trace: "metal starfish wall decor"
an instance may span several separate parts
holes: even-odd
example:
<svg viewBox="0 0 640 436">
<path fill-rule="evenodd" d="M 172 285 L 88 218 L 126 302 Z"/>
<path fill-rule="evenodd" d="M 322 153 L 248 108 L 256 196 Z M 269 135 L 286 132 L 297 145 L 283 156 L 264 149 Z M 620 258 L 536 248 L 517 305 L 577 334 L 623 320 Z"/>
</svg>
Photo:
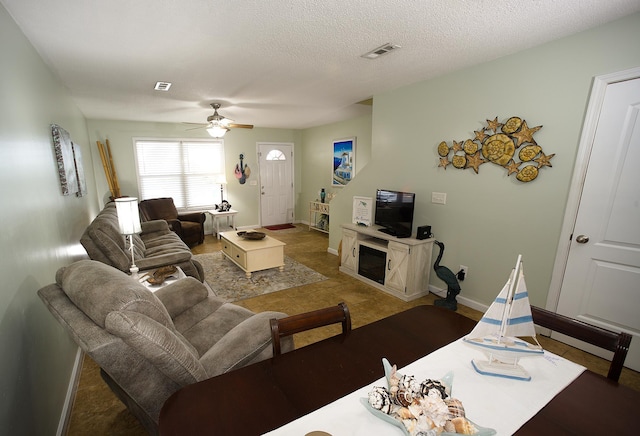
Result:
<svg viewBox="0 0 640 436">
<path fill-rule="evenodd" d="M 550 161 L 556 154 L 546 155 L 532 136 L 543 126 L 529 127 L 526 121 L 518 117 L 511 117 L 504 123 L 499 123 L 497 117 L 493 120 L 487 120 L 487 126 L 478 131 L 474 131 L 476 137 L 459 142 L 453 141 L 453 145 L 449 146 L 445 141 L 440 143 L 437 150 L 440 157 L 439 167 L 446 169 L 449 164 L 458 169 L 472 168 L 478 175 L 480 165 L 489 162 L 504 167 L 508 172 L 508 176 L 516 173 L 516 179 L 522 182 L 529 182 L 537 178 L 540 168 L 547 166 L 552 167 Z M 516 150 L 519 161 L 515 161 Z"/>
</svg>

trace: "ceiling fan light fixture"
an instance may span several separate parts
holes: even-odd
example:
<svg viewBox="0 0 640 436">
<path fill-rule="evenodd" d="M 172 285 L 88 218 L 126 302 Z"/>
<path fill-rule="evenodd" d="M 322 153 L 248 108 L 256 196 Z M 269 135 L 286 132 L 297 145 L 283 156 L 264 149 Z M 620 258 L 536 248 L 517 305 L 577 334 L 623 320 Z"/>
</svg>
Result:
<svg viewBox="0 0 640 436">
<path fill-rule="evenodd" d="M 227 128 L 218 124 L 212 124 L 211 126 L 206 129 L 210 136 L 214 138 L 222 138 L 229 130 L 229 128 Z"/>
</svg>

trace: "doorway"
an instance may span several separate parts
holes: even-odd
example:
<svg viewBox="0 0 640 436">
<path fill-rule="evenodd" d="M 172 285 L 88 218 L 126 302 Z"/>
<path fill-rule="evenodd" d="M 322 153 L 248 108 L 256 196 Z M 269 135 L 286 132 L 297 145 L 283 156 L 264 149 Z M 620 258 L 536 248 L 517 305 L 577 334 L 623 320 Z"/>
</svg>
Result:
<svg viewBox="0 0 640 436">
<path fill-rule="evenodd" d="M 640 318 L 637 313 L 640 308 L 640 173 L 637 168 L 640 163 L 640 68 L 595 78 L 581 138 L 557 256 L 547 306 L 562 314 L 615 331 L 625 331 L 635 336 L 624 366 L 640 371 Z M 551 334 L 558 339 L 605 358 L 611 358 L 608 354 L 557 334 Z"/>
<path fill-rule="evenodd" d="M 261 227 L 281 224 L 292 223 L 294 216 L 293 155 L 293 143 L 258 143 L 259 170 L 260 178 L 260 209 Z"/>
</svg>

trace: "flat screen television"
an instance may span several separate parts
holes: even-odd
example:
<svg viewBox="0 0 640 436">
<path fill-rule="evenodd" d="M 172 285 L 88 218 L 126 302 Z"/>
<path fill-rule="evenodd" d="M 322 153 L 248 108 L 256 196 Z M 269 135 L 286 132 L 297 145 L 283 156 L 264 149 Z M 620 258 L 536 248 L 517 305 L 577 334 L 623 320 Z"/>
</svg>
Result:
<svg viewBox="0 0 640 436">
<path fill-rule="evenodd" d="M 382 226 L 381 231 L 399 238 L 410 237 L 412 232 L 415 198 L 415 193 L 402 192 L 390 190 L 378 189 L 376 195 L 375 224 Z"/>
</svg>

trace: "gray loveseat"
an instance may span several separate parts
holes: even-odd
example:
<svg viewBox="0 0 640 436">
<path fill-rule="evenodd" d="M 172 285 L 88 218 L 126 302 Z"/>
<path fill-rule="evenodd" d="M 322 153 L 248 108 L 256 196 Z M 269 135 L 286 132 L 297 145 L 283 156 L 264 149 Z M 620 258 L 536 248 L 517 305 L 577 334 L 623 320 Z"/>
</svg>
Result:
<svg viewBox="0 0 640 436">
<path fill-rule="evenodd" d="M 141 422 L 150 434 L 155 434 L 160 410 L 166 399 L 174 392 L 184 386 L 272 357 L 271 333 L 269 319 L 287 316 L 279 312 L 254 313 L 237 305 L 226 303 L 211 294 L 203 284 L 191 277 L 169 284 L 153 293 L 128 275 L 109 266 L 92 260 L 82 260 L 58 270 L 55 282 L 39 290 L 38 294 L 49 310 L 75 341 L 100 367 L 103 378 L 118 397 Z M 291 340 L 285 345 L 288 351 L 294 347 Z M 224 402 L 224 393 L 214 393 Z"/>
<path fill-rule="evenodd" d="M 167 265 L 175 265 L 181 267 L 185 274 L 196 278 L 202 282 L 204 278 L 202 266 L 192 258 L 192 254 L 189 248 L 176 233 L 171 231 L 166 221 L 160 220 L 141 222 L 142 233 L 133 237 L 135 262 L 140 270 L 148 270 Z M 128 241 L 119 231 L 118 219 L 114 201 L 106 204 L 104 208 L 86 229 L 80 240 L 90 258 L 112 266 L 127 273 L 131 265 L 131 258 Z"/>
</svg>

